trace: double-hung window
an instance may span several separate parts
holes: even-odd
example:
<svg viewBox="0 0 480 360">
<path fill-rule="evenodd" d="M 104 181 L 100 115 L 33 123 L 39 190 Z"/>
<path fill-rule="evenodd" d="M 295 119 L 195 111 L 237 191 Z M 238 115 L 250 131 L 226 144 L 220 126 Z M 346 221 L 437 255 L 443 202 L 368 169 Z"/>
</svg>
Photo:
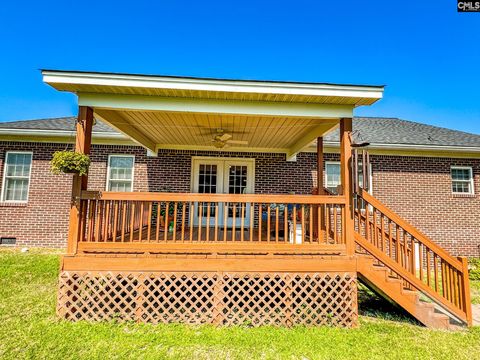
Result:
<svg viewBox="0 0 480 360">
<path fill-rule="evenodd" d="M 7 152 L 6 155 L 3 176 L 3 182 L 1 198 L 5 202 L 28 202 L 28 195 L 32 161 L 32 152 Z"/>
<path fill-rule="evenodd" d="M 452 186 L 452 190 L 453 194 L 474 194 L 474 187 L 473 174 L 472 167 L 456 166 L 452 166 L 451 169 Z"/>
<path fill-rule="evenodd" d="M 129 192 L 133 191 L 134 169 L 134 155 L 110 155 L 108 161 L 107 186 L 107 191 L 125 192 Z"/>
<path fill-rule="evenodd" d="M 338 186 L 341 185 L 341 166 L 340 162 L 331 162 L 329 161 L 325 163 L 325 172 L 324 177 L 325 175 L 324 185 L 328 190 L 335 194 L 339 193 L 338 192 Z M 369 173 L 369 183 L 370 181 L 368 192 L 372 194 L 372 169 L 370 164 Z M 363 188 L 363 178 L 364 176 L 360 167 L 359 169 L 359 186 Z"/>
<path fill-rule="evenodd" d="M 341 181 L 340 162 L 326 162 L 325 165 L 325 187 L 330 191 L 335 194 L 339 193 L 337 188 L 340 184 L 341 186 Z"/>
</svg>

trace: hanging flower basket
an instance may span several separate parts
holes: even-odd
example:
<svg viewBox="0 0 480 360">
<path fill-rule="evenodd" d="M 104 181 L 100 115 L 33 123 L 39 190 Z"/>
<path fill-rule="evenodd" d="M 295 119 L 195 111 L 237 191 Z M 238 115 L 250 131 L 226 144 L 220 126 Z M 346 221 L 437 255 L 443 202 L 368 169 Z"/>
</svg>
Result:
<svg viewBox="0 0 480 360">
<path fill-rule="evenodd" d="M 91 161 L 88 155 L 78 153 L 71 151 L 58 151 L 53 154 L 51 162 L 51 169 L 52 173 L 56 174 L 65 173 L 73 173 L 82 176 L 87 174 Z"/>
</svg>

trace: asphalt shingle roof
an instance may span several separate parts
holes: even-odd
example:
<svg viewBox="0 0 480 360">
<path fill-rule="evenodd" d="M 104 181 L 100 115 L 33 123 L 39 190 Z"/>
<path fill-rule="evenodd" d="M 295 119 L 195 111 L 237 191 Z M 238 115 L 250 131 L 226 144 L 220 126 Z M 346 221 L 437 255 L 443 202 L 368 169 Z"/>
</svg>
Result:
<svg viewBox="0 0 480 360">
<path fill-rule="evenodd" d="M 358 142 L 368 142 L 372 144 L 395 144 L 416 145 L 420 146 L 431 145 L 437 146 L 480 147 L 480 135 L 409 121 L 393 118 L 369 117 L 355 117 L 353 121 L 353 127 L 355 138 Z M 6 122 L 0 123 L 0 128 L 61 131 L 74 131 L 75 117 L 62 117 L 60 118 L 55 118 Z M 99 120 L 97 122 L 93 129 L 94 133 L 116 133 L 118 132 Z M 325 137 L 325 141 L 330 142 L 338 142 L 338 129 Z"/>
<path fill-rule="evenodd" d="M 75 125 L 76 117 L 61 117 L 59 118 L 50 118 L 42 119 L 26 120 L 7 122 L 0 122 L 0 128 L 17 129 L 40 130 L 65 131 L 75 131 Z M 98 133 L 102 132 L 111 133 L 119 133 L 106 124 L 98 120 L 94 126 L 93 131 Z"/>
<path fill-rule="evenodd" d="M 369 142 L 372 144 L 397 144 L 416 145 L 423 146 L 428 145 L 470 147 L 480 147 L 480 135 L 473 134 L 460 131 L 394 118 L 366 117 L 355 117 L 353 121 L 353 130 L 357 142 Z M 326 141 L 338 141 L 338 130 L 329 134 L 325 138 Z"/>
</svg>

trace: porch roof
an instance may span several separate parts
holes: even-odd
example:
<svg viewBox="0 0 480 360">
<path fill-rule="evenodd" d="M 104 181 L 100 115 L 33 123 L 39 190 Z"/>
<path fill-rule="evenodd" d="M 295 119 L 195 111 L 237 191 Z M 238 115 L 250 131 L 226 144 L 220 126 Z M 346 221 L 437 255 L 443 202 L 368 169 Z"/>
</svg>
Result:
<svg viewBox="0 0 480 360">
<path fill-rule="evenodd" d="M 237 143 L 228 150 L 283 152 L 290 158 L 313 142 L 317 137 L 325 135 L 337 127 L 339 118 L 353 116 L 353 110 L 356 106 L 373 104 L 382 97 L 384 86 L 341 85 L 337 84 L 231 80 L 142 75 L 42 70 L 44 82 L 61 91 L 77 93 L 79 105 L 92 107 L 97 117 L 151 151 L 164 148 L 199 149 L 213 149 L 215 136 L 222 132 L 230 134 Z"/>
</svg>

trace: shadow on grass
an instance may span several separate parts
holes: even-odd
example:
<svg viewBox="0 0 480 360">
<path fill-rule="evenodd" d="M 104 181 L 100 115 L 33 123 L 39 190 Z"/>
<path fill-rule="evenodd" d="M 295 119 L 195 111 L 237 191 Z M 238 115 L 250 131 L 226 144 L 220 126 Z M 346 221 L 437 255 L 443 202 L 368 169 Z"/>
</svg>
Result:
<svg viewBox="0 0 480 360">
<path fill-rule="evenodd" d="M 358 286 L 358 299 L 359 315 L 378 319 L 394 321 L 422 326 L 419 322 L 404 310 L 398 306 L 394 305 L 382 297 L 376 294 L 363 284 L 359 283 Z"/>
</svg>

